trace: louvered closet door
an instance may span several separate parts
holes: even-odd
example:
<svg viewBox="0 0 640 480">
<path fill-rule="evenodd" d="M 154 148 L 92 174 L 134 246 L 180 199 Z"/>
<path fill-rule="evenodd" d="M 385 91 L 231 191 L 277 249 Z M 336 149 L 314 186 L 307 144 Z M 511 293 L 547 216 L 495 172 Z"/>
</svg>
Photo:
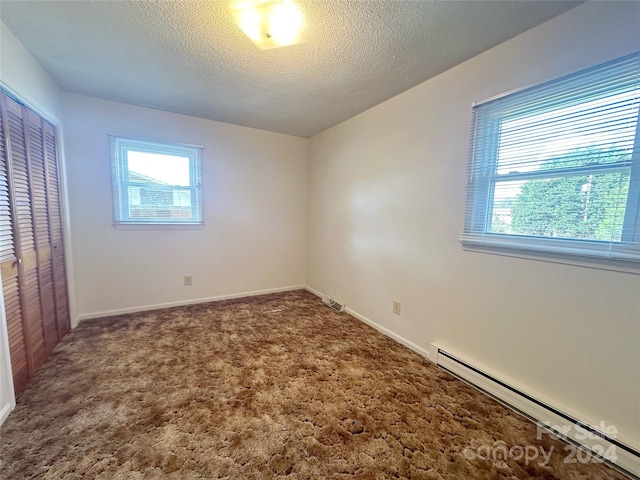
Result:
<svg viewBox="0 0 640 480">
<path fill-rule="evenodd" d="M 67 278 L 65 264 L 60 196 L 60 176 L 55 131 L 54 126 L 43 120 L 43 133 L 48 201 L 51 249 L 52 255 L 53 283 L 57 318 L 60 338 L 71 330 L 68 302 Z"/>
<path fill-rule="evenodd" d="M 14 384 L 16 391 L 21 391 L 29 380 L 30 374 L 26 343 L 22 320 L 22 311 L 20 291 L 18 279 L 18 257 L 15 237 L 14 213 L 10 199 L 9 171 L 11 167 L 7 160 L 8 156 L 6 141 L 7 123 L 7 107 L 4 95 L 0 95 L 0 148 L 1 159 L 0 164 L 0 260 L 4 299 L 9 341 L 11 362 Z"/>
<path fill-rule="evenodd" d="M 39 284 L 40 302 L 42 313 L 42 324 L 45 343 L 46 353 L 49 354 L 60 338 L 55 305 L 53 273 L 46 176 L 44 131 L 43 133 L 43 119 L 33 112 L 27 109 L 27 141 L 30 172 L 30 187 Z"/>
<path fill-rule="evenodd" d="M 14 206 L 14 220 L 16 224 L 16 242 L 18 258 L 18 275 L 22 309 L 23 325 L 31 373 L 32 375 L 44 362 L 47 355 L 43 330 L 37 260 L 32 208 L 32 194 L 30 186 L 30 170 L 27 158 L 26 128 L 26 112 L 23 107 L 11 99 L 7 97 L 7 114 L 8 122 L 7 149 L 10 161 L 10 182 L 12 198 Z"/>
<path fill-rule="evenodd" d="M 15 389 L 19 394 L 30 378 L 43 363 L 53 348 L 70 328 L 62 237 L 62 226 L 58 187 L 57 154 L 54 128 L 34 112 L 1 93 L 2 121 L 2 176 L 0 180 L 0 204 L 2 219 L 0 226 L 3 288 Z"/>
</svg>

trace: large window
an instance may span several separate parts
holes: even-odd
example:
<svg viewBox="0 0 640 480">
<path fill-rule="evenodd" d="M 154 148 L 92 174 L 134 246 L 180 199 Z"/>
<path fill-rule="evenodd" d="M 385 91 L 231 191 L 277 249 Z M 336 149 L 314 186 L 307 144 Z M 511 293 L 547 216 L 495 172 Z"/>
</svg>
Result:
<svg viewBox="0 0 640 480">
<path fill-rule="evenodd" d="M 114 136 L 110 136 L 112 163 L 114 207 L 114 221 L 116 225 L 201 225 L 203 221 L 200 176 L 201 147 L 159 143 Z"/>
<path fill-rule="evenodd" d="M 461 241 L 466 248 L 502 253 L 529 255 L 591 263 L 595 265 L 636 270 L 640 268 L 640 209 L 640 133 L 638 120 L 640 104 L 640 52 L 575 74 L 474 105 L 468 177 L 466 219 Z"/>
</svg>

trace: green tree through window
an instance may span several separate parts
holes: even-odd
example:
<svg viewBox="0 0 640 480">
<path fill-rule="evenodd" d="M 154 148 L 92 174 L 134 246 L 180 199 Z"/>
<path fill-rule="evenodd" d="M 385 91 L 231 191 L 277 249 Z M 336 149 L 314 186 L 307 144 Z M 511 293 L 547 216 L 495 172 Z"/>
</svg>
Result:
<svg viewBox="0 0 640 480">
<path fill-rule="evenodd" d="M 607 173 L 587 173 L 530 180 L 522 185 L 520 194 L 516 196 L 511 209 L 511 226 L 506 228 L 503 222 L 499 222 L 492 230 L 497 233 L 506 233 L 535 236 L 610 241 L 620 241 L 622 234 L 622 219 L 629 187 L 630 175 L 629 168 L 624 170 Z M 571 152 L 566 156 L 576 160 L 569 160 L 565 158 L 553 158 L 544 162 L 540 169 L 552 169 L 560 163 L 566 168 L 606 164 L 620 160 L 604 152 L 592 149 L 586 152 L 579 149 Z"/>
</svg>

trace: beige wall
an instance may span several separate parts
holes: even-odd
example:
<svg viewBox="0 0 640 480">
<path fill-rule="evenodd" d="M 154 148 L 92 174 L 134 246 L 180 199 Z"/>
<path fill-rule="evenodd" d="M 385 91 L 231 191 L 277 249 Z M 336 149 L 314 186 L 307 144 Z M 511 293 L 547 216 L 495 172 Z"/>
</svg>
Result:
<svg viewBox="0 0 640 480">
<path fill-rule="evenodd" d="M 640 49 L 640 3 L 593 2 L 577 8 L 444 73 L 317 136 L 311 142 L 309 173 L 307 268 L 307 284 L 317 291 L 338 295 L 354 311 L 423 349 L 433 341 L 582 419 L 597 424 L 602 420 L 619 428 L 619 438 L 640 448 L 640 276 L 614 272 L 462 251 L 458 239 L 463 227 L 467 156 L 472 102 L 584 68 Z M 402 300 L 402 315 L 392 314 L 392 299 Z"/>
<path fill-rule="evenodd" d="M 78 310 L 80 319 L 102 313 L 230 295 L 304 285 L 307 157 L 308 141 L 304 139 L 73 94 L 64 94 L 66 160 Z M 115 230 L 112 224 L 113 217 L 108 133 L 161 141 L 199 145 L 203 146 L 203 168 L 204 230 Z M 185 275 L 193 276 L 193 286 L 185 287 L 182 280 Z"/>
</svg>

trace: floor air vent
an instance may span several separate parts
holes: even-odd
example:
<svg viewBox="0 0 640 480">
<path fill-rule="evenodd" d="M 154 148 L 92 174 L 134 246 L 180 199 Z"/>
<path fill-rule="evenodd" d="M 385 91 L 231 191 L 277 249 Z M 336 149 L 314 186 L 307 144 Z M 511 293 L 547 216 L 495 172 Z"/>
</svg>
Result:
<svg viewBox="0 0 640 480">
<path fill-rule="evenodd" d="M 325 295 L 323 295 L 322 300 L 322 302 L 338 312 L 343 312 L 346 306 L 346 303 L 331 296 Z"/>
</svg>

